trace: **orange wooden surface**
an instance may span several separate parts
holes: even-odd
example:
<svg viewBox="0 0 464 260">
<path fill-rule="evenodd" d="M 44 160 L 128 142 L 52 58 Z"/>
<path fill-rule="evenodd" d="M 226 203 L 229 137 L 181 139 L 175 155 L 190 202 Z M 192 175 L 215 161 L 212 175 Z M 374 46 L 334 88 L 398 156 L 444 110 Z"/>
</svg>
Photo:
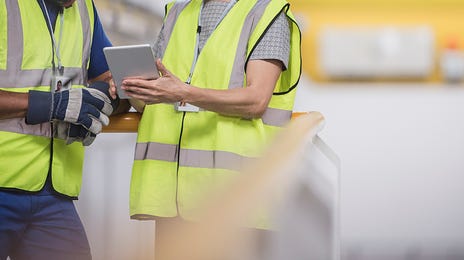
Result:
<svg viewBox="0 0 464 260">
<path fill-rule="evenodd" d="M 107 126 L 103 128 L 103 132 L 106 133 L 122 133 L 137 132 L 138 128 L 138 126 L 141 116 L 141 114 L 137 112 L 126 112 L 128 113 L 124 113 L 116 115 L 110 117 L 110 124 Z"/>
<path fill-rule="evenodd" d="M 109 126 L 104 127 L 103 130 L 104 133 L 126 133 L 137 132 L 139 122 L 142 115 L 137 112 L 128 112 L 124 113 L 110 117 L 110 122 Z M 292 119 L 293 119 L 302 115 L 308 114 L 308 112 L 294 112 L 292 115 Z"/>
</svg>

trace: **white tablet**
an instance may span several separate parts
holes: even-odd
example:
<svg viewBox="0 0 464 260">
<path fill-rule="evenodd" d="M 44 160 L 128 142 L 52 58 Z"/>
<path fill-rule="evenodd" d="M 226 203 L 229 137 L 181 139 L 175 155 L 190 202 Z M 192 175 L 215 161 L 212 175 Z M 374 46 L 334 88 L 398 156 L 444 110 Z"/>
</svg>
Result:
<svg viewBox="0 0 464 260">
<path fill-rule="evenodd" d="M 121 88 L 122 82 L 124 78 L 133 77 L 139 77 L 147 79 L 159 78 L 159 73 L 157 69 L 155 60 L 151 46 L 148 44 L 143 44 L 141 45 L 131 45 L 125 46 L 105 47 L 103 50 L 111 73 L 116 86 L 118 95 L 121 99 L 125 99 L 129 98 Z"/>
</svg>

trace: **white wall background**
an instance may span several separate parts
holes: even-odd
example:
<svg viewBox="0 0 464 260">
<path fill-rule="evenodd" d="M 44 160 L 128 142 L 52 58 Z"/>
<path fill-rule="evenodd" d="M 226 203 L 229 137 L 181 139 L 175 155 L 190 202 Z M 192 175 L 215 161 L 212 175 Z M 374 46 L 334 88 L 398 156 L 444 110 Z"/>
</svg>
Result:
<svg viewBox="0 0 464 260">
<path fill-rule="evenodd" d="M 79 199 L 76 203 L 88 236 L 92 251 L 93 259 L 98 260 L 132 260 L 153 259 L 154 231 L 154 222 L 150 221 L 145 222 L 130 220 L 129 213 L 129 189 L 134 147 L 136 139 L 136 133 L 130 134 L 101 134 L 90 147 L 86 149 L 84 165 L 83 187 Z"/>
<path fill-rule="evenodd" d="M 464 259 L 464 189 L 462 188 L 464 180 L 464 102 L 464 88 L 448 86 L 398 85 L 344 85 L 316 86 L 307 80 L 303 80 L 299 87 L 296 103 L 296 110 L 309 111 L 314 110 L 322 112 L 326 118 L 326 127 L 320 134 L 339 156 L 342 162 L 341 181 L 341 230 L 344 259 Z"/>
</svg>

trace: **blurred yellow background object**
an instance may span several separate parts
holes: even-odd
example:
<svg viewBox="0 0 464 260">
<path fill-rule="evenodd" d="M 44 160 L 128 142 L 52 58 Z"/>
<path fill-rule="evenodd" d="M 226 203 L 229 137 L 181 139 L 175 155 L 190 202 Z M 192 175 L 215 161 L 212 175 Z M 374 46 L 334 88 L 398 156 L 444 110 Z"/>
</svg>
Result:
<svg viewBox="0 0 464 260">
<path fill-rule="evenodd" d="M 303 61 L 303 70 L 312 80 L 320 82 L 330 81 L 330 79 L 320 68 L 318 38 L 326 26 L 345 27 L 364 27 L 377 28 L 381 27 L 406 28 L 424 26 L 430 28 L 434 36 L 434 50 L 433 57 L 434 61 L 433 68 L 428 75 L 419 80 L 427 82 L 438 82 L 443 80 L 439 67 L 439 57 L 444 49 L 451 45 L 463 49 L 464 45 L 464 1 L 460 0 L 289 0 L 297 18 L 301 22 L 303 33 L 302 49 Z"/>
</svg>

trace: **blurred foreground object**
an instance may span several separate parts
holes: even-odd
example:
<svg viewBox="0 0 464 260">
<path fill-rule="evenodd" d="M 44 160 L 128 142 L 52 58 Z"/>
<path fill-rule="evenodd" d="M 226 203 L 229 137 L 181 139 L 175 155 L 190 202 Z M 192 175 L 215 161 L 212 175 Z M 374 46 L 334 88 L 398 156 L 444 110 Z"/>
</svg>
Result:
<svg viewBox="0 0 464 260">
<path fill-rule="evenodd" d="M 276 137 L 275 141 L 267 150 L 262 158 L 249 165 L 227 188 L 210 196 L 211 200 L 198 210 L 198 222 L 178 222 L 163 230 L 162 240 L 154 242 L 162 244 L 156 247 L 162 249 L 159 260 L 190 260 L 237 259 L 246 260 L 269 259 L 276 260 L 283 259 L 339 259 L 339 176 L 340 166 L 339 159 L 317 135 L 325 121 L 319 112 L 312 112 L 297 117 Z M 246 228 L 255 209 L 263 205 L 271 205 L 274 213 L 272 217 L 275 224 L 275 231 L 269 231 L 263 244 L 256 244 L 256 230 Z"/>
</svg>

